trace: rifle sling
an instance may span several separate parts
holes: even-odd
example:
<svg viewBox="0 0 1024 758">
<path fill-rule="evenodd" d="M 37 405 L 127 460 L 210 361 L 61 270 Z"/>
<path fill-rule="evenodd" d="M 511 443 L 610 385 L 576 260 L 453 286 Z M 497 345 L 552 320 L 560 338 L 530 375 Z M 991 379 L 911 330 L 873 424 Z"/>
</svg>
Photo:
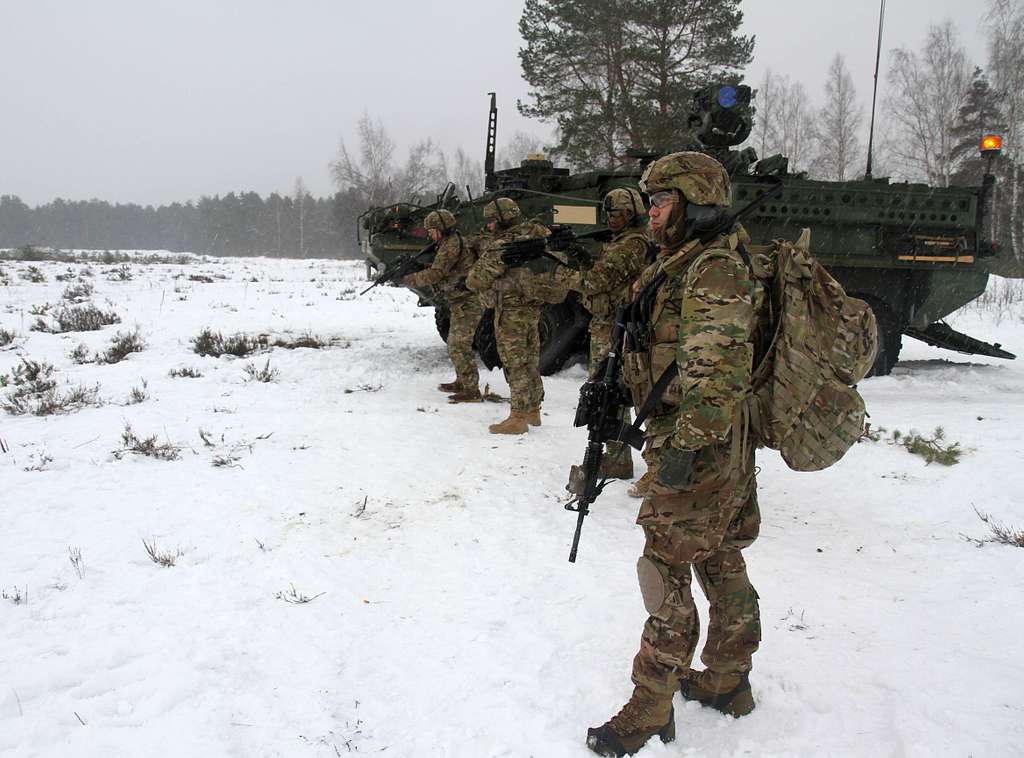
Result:
<svg viewBox="0 0 1024 758">
<path fill-rule="evenodd" d="M 638 410 L 635 421 L 629 425 L 623 424 L 618 439 L 627 443 L 638 450 L 642 449 L 644 437 L 641 426 L 659 402 L 669 384 L 678 374 L 678 364 L 674 361 L 668 365 L 654 384 L 650 393 Z"/>
</svg>

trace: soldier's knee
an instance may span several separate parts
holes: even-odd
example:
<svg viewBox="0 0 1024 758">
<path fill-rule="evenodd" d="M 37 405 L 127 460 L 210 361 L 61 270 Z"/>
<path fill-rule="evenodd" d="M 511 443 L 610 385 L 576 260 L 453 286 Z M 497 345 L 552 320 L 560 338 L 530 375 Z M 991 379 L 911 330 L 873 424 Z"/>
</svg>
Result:
<svg viewBox="0 0 1024 758">
<path fill-rule="evenodd" d="M 646 556 L 642 556 L 638 559 L 637 568 L 638 579 L 645 608 L 650 615 L 659 618 L 666 618 L 670 611 L 668 600 L 671 591 L 669 581 L 669 571 L 667 566 L 657 562 Z"/>
</svg>

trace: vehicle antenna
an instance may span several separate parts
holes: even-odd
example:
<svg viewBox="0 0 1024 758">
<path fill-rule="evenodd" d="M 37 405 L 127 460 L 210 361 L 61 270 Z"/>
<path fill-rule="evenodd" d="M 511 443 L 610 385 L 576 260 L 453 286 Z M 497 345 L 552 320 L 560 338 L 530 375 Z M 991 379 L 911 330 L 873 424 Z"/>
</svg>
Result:
<svg viewBox="0 0 1024 758">
<path fill-rule="evenodd" d="M 469 201 L 470 206 L 472 209 L 475 220 L 482 225 L 482 219 L 479 217 L 478 210 L 475 205 L 471 189 L 469 183 L 466 186 L 467 197 Z"/>
<path fill-rule="evenodd" d="M 878 76 L 884 18 L 885 4 L 885 0 L 881 0 L 877 40 L 876 61 L 874 77 L 872 103 L 867 156 L 867 164 L 864 179 L 872 179 L 872 154 L 877 92 Z"/>
<path fill-rule="evenodd" d="M 490 104 L 484 167 L 485 171 L 485 190 L 489 192 L 495 191 L 497 184 L 495 172 L 496 139 L 497 117 L 496 92 L 489 92 Z"/>
</svg>

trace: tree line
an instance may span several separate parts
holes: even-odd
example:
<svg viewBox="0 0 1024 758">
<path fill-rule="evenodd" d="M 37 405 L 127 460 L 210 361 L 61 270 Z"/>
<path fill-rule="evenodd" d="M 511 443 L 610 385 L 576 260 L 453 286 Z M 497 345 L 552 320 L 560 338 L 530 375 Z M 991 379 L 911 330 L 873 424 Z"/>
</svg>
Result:
<svg viewBox="0 0 1024 758">
<path fill-rule="evenodd" d="M 526 0 L 519 26 L 522 42 L 519 58 L 529 97 L 517 105 L 521 113 L 551 127 L 549 140 L 518 131 L 498 150 L 498 168 L 513 166 L 534 151 L 577 170 L 629 165 L 631 148 L 652 151 L 679 149 L 694 143 L 686 117 L 691 92 L 710 83 L 737 82 L 753 56 L 755 38 L 738 33 L 743 18 L 740 0 Z M 338 192 L 327 198 L 312 198 L 299 179 L 292 194 L 241 192 L 159 207 L 59 200 L 31 209 L 14 196 L 0 197 L 0 247 L 27 243 L 98 248 L 160 248 L 232 255 L 359 256 L 356 235 L 357 216 L 368 207 L 393 202 L 429 203 L 449 180 L 461 191 L 482 192 L 483 164 L 460 148 L 448 154 L 430 137 L 414 142 L 403 155 L 382 122 L 365 112 L 357 119 L 355 143 L 342 141 L 329 169 Z M 938 185 L 978 185 L 986 168 L 976 151 L 981 134 L 991 131 L 1004 135 L 1004 153 L 990 165 L 998 177 L 991 236 L 1024 261 L 1024 216 L 1020 208 L 1024 143 L 1024 0 L 986 0 L 988 60 L 973 62 L 959 40 L 957 28 L 949 21 L 931 25 L 920 49 L 890 49 L 882 74 L 884 85 L 874 141 L 873 176 Z M 813 99 L 801 82 L 768 70 L 757 86 L 755 127 L 748 143 L 763 157 L 779 153 L 788 156 L 790 171 L 841 182 L 865 176 L 867 112 L 840 50 L 832 60 L 821 96 Z"/>
<path fill-rule="evenodd" d="M 13 195 L 0 196 L 0 247 L 39 245 L 61 248 L 108 249 L 160 249 L 235 256 L 266 255 L 288 257 L 358 257 L 355 219 L 364 208 L 352 191 L 340 191 L 328 198 L 315 198 L 298 182 L 299 190 L 291 195 L 272 193 L 265 198 L 254 192 L 231 192 L 223 196 L 203 197 L 198 201 L 163 205 L 114 204 L 99 200 L 75 201 L 59 199 L 32 208 Z"/>
</svg>

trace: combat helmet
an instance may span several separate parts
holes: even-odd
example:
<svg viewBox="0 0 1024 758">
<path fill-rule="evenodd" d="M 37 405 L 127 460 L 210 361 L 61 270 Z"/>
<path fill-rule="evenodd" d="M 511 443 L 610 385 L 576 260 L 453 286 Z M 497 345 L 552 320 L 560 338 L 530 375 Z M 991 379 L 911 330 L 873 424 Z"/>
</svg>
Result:
<svg viewBox="0 0 1024 758">
<path fill-rule="evenodd" d="M 483 209 L 483 215 L 486 221 L 496 220 L 503 225 L 508 225 L 519 220 L 521 213 L 519 206 L 514 200 L 506 197 L 500 197 L 487 203 Z"/>
<path fill-rule="evenodd" d="M 457 223 L 453 214 L 449 211 L 444 209 L 429 212 L 423 221 L 423 227 L 428 230 L 436 229 L 443 234 L 455 229 Z"/>
<path fill-rule="evenodd" d="M 721 163 L 707 155 L 697 152 L 685 151 L 670 154 L 662 157 L 648 165 L 639 182 L 640 190 L 648 194 L 664 190 L 679 190 L 690 204 L 702 206 L 726 206 L 730 205 L 729 182 L 728 175 Z"/>
<path fill-rule="evenodd" d="M 606 214 L 610 212 L 624 212 L 628 223 L 638 224 L 642 222 L 642 218 L 646 215 L 646 208 L 639 192 L 631 188 L 615 188 L 606 194 L 603 201 L 603 206 Z"/>
</svg>

